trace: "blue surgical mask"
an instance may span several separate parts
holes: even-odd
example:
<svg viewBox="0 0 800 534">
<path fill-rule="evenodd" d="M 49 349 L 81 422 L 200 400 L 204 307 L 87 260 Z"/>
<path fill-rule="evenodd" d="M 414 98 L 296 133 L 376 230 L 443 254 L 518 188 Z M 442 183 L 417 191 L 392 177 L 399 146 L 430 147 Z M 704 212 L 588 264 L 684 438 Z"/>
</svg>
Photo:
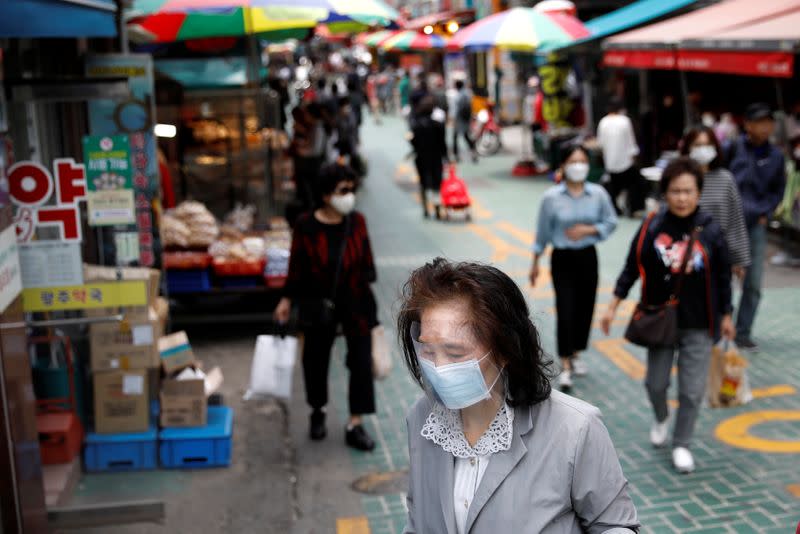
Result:
<svg viewBox="0 0 800 534">
<path fill-rule="evenodd" d="M 466 408 L 490 397 L 490 392 L 499 378 L 500 373 L 491 386 L 487 387 L 483 374 L 480 368 L 480 362 L 490 354 L 489 352 L 480 359 L 443 365 L 438 367 L 432 362 L 424 358 L 418 358 L 424 377 L 444 405 L 449 409 L 454 410 Z"/>
</svg>

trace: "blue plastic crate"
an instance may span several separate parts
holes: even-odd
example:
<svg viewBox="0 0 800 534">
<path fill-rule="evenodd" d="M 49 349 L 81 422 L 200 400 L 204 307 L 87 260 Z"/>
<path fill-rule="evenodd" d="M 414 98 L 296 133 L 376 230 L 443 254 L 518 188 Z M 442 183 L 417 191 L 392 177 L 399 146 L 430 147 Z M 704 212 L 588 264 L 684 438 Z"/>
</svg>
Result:
<svg viewBox="0 0 800 534">
<path fill-rule="evenodd" d="M 157 434 L 156 426 L 152 426 L 147 432 L 136 433 L 102 434 L 88 433 L 85 438 L 84 460 L 87 472 L 111 472 L 156 469 L 157 465 L 157 452 L 156 448 Z"/>
<path fill-rule="evenodd" d="M 162 467 L 191 469 L 196 468 L 228 466 L 231 462 L 233 418 L 233 410 L 226 406 L 208 406 L 206 427 L 184 428 L 170 428 L 162 429 L 159 433 L 159 458 Z"/>
<path fill-rule="evenodd" d="M 218 277 L 219 282 L 221 287 L 226 288 L 245 288 L 258 287 L 264 284 L 263 276 L 225 276 L 223 277 Z"/>
<path fill-rule="evenodd" d="M 167 285 L 169 293 L 182 293 L 210 291 L 212 285 L 210 271 L 207 269 L 196 269 L 194 270 L 167 270 Z"/>
</svg>

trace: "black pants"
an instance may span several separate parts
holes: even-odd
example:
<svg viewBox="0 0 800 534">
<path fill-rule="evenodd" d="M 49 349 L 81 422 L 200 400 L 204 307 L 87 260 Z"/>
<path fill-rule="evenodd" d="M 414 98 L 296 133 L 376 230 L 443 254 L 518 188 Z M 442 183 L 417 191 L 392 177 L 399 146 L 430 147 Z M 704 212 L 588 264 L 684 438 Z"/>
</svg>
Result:
<svg viewBox="0 0 800 534">
<path fill-rule="evenodd" d="M 460 128 L 457 126 L 453 128 L 453 154 L 457 159 L 459 155 L 458 140 L 460 136 L 463 136 L 470 150 L 474 154 L 476 151 L 476 146 L 475 142 L 470 135 L 469 128 Z"/>
<path fill-rule="evenodd" d="M 627 207 L 631 215 L 637 211 L 643 210 L 645 206 L 644 199 L 644 189 L 643 180 L 636 166 L 633 166 L 628 169 L 619 173 L 609 173 L 610 180 L 606 185 L 606 189 L 611 197 L 612 203 L 618 215 L 623 213 L 617 206 L 617 198 L 622 191 L 627 190 Z"/>
<path fill-rule="evenodd" d="M 593 246 L 581 249 L 553 249 L 551 261 L 551 273 L 556 299 L 557 329 L 557 346 L 559 357 L 568 358 L 587 348 L 592 322 L 598 282 L 598 264 L 596 251 Z"/>
<path fill-rule="evenodd" d="M 308 329 L 304 333 L 303 368 L 305 382 L 307 402 L 314 409 L 320 409 L 328 404 L 328 379 L 331 351 L 336 335 L 336 328 L 331 328 L 318 328 Z M 372 369 L 372 348 L 371 335 L 362 336 L 350 336 L 346 337 L 347 347 L 346 364 L 349 370 L 349 406 L 351 415 L 371 414 L 375 412 L 374 387 Z"/>
</svg>

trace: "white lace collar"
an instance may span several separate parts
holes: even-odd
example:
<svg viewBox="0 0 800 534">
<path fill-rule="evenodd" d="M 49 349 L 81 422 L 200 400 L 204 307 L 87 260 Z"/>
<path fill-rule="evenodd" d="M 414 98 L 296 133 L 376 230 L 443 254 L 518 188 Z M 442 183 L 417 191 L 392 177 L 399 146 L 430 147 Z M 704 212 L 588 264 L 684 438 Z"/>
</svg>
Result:
<svg viewBox="0 0 800 534">
<path fill-rule="evenodd" d="M 421 431 L 421 436 L 440 446 L 446 451 L 459 458 L 468 458 L 487 455 L 510 449 L 513 436 L 513 430 L 514 410 L 504 402 L 489 427 L 474 446 L 470 446 L 463 432 L 460 410 L 449 410 L 437 402 L 429 415 Z"/>
</svg>

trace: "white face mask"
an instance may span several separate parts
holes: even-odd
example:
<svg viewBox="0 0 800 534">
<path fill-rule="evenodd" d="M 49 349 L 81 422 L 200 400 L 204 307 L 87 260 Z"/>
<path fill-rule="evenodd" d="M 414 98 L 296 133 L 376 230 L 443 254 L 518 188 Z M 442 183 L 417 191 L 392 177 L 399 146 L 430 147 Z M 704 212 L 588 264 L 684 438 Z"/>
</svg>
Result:
<svg viewBox="0 0 800 534">
<path fill-rule="evenodd" d="M 572 163 L 565 166 L 565 176 L 570 182 L 579 183 L 586 181 L 588 176 L 590 167 L 588 163 Z"/>
<path fill-rule="evenodd" d="M 355 193 L 347 193 L 343 195 L 332 195 L 330 202 L 333 208 L 342 215 L 349 215 L 354 209 L 356 200 Z"/>
<path fill-rule="evenodd" d="M 717 153 L 715 147 L 711 145 L 703 145 L 694 147 L 690 151 L 690 158 L 701 165 L 707 165 L 713 161 L 717 157 Z"/>
</svg>

